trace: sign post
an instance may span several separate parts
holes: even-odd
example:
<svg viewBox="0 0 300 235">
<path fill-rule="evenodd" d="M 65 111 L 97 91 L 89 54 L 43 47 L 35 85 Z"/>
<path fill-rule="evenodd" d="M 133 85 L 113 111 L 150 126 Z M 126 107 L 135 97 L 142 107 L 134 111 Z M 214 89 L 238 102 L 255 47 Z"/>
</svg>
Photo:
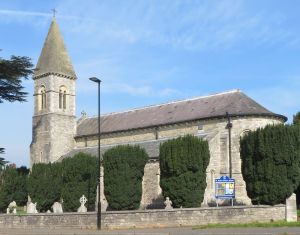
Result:
<svg viewBox="0 0 300 235">
<path fill-rule="evenodd" d="M 233 207 L 233 200 L 235 197 L 235 180 L 227 176 L 221 176 L 219 179 L 215 179 L 215 194 L 216 200 L 221 199 L 231 199 L 231 204 Z M 218 202 L 217 205 L 218 207 Z"/>
</svg>

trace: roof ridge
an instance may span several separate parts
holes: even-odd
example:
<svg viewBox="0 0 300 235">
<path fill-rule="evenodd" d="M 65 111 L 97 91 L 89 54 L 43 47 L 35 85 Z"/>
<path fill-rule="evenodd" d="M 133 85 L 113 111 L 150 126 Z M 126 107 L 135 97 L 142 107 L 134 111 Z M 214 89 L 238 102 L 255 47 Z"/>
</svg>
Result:
<svg viewBox="0 0 300 235">
<path fill-rule="evenodd" d="M 198 96 L 181 100 L 176 100 L 164 103 L 157 104 L 153 105 L 148 105 L 143 107 L 130 109 L 128 110 L 123 111 L 106 113 L 102 115 L 100 113 L 100 117 L 102 117 L 119 114 L 131 112 L 142 110 L 150 108 L 162 106 L 184 102 L 196 100 L 210 97 L 222 95 L 226 94 L 237 93 L 241 93 L 243 92 L 239 89 L 233 89 L 231 90 L 225 91 L 223 92 L 215 93 L 208 95 Z M 94 115 L 90 117 L 86 117 L 86 119 L 97 118 L 98 116 L 96 115 Z"/>
</svg>

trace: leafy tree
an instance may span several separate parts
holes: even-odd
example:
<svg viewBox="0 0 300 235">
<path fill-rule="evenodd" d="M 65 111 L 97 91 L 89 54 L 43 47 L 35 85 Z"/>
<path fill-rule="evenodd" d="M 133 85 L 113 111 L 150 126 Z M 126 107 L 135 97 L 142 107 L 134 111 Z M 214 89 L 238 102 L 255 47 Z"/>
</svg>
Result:
<svg viewBox="0 0 300 235">
<path fill-rule="evenodd" d="M 45 164 L 40 163 L 32 165 L 32 169 L 28 181 L 28 192 L 31 197 L 33 202 L 37 202 L 37 209 L 43 212 L 51 209 L 51 207 L 55 201 L 59 201 L 61 197 L 62 183 L 62 174 L 61 163 L 53 163 Z"/>
<path fill-rule="evenodd" d="M 297 114 L 293 116 L 293 124 L 296 125 L 300 125 L 300 112 L 297 113 Z"/>
<path fill-rule="evenodd" d="M 109 205 L 111 209 L 116 210 L 131 210 L 139 208 L 142 195 L 142 180 L 144 173 L 144 168 L 146 163 L 148 159 L 148 156 L 144 149 L 143 149 L 138 146 L 122 145 L 111 148 L 103 154 L 104 177 L 104 192 Z"/>
<path fill-rule="evenodd" d="M 83 194 L 87 197 L 88 201 L 86 205 L 89 210 L 94 210 L 96 193 L 97 177 L 97 161 L 95 157 L 88 154 L 79 153 L 70 158 L 66 158 L 62 162 L 43 164 L 34 164 L 28 180 L 28 190 L 33 202 L 37 202 L 37 206 L 38 210 L 43 211 L 51 210 L 53 203 L 62 199 L 64 202 L 63 206 L 65 211 L 77 211 L 78 207 L 80 206 L 79 199 Z"/>
<path fill-rule="evenodd" d="M 286 198 L 290 196 L 295 191 L 299 184 L 300 180 L 300 126 L 291 126 L 278 125 L 274 126 L 267 126 L 248 133 L 240 140 L 240 148 L 242 163 L 242 173 L 246 184 L 247 194 L 251 199 L 253 204 L 262 204 L 273 205 L 284 202 Z"/>
<path fill-rule="evenodd" d="M 17 205 L 25 205 L 27 201 L 27 178 L 29 171 L 26 167 L 16 168 L 8 167 L 7 166 L 3 172 L 3 175 L 0 190 L 0 209 L 3 213 L 5 211 L 9 203 L 13 201 L 16 201 Z"/>
<path fill-rule="evenodd" d="M 62 188 L 61 195 L 64 201 L 63 207 L 65 211 L 76 211 L 80 205 L 79 199 L 84 194 L 88 200 L 86 205 L 89 211 L 93 211 L 95 208 L 95 204 L 97 181 L 98 176 L 97 165 L 97 158 L 89 154 L 82 153 L 78 153 L 71 158 L 67 158 L 63 160 L 61 164 L 62 170 Z"/>
<path fill-rule="evenodd" d="M 160 184 L 163 192 L 163 196 L 171 199 L 174 207 L 198 207 L 203 200 L 205 188 L 206 188 L 206 169 L 210 160 L 208 141 L 189 135 L 179 138 L 167 141 L 160 146 L 160 153 L 159 158 L 160 162 L 161 178 Z"/>
<path fill-rule="evenodd" d="M 27 79 L 33 72 L 33 68 L 32 70 L 33 65 L 28 57 L 13 56 L 8 60 L 0 58 L 0 104 L 5 100 L 9 102 L 14 102 L 16 101 L 23 102 L 27 100 L 25 98 L 28 93 L 23 91 L 24 87 L 22 85 L 22 78 Z"/>
<path fill-rule="evenodd" d="M 24 87 L 22 85 L 22 78 L 27 79 L 33 72 L 33 68 L 32 70 L 33 65 L 31 62 L 30 58 L 26 57 L 16 56 L 12 56 L 9 60 L 4 59 L 0 57 L 0 103 L 3 103 L 4 101 L 13 102 L 17 101 L 22 102 L 27 100 L 25 98 L 28 93 L 23 91 Z M 0 147 L 0 153 L 3 153 L 4 149 Z"/>
</svg>

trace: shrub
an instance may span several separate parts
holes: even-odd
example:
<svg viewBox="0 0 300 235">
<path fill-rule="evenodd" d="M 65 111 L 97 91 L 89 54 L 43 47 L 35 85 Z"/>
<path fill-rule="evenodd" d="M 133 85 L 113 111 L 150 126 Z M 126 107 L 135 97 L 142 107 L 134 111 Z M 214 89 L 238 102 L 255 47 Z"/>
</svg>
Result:
<svg viewBox="0 0 300 235">
<path fill-rule="evenodd" d="M 34 164 L 28 182 L 28 190 L 33 202 L 37 202 L 37 206 L 38 210 L 45 212 L 50 209 L 54 202 L 59 202 L 61 198 L 64 200 L 63 207 L 65 212 L 76 211 L 80 205 L 79 199 L 84 194 L 88 200 L 86 205 L 89 211 L 94 210 L 95 206 L 96 190 L 98 173 L 97 168 L 97 161 L 96 157 L 83 153 L 78 153 L 72 157 L 64 159 L 62 162 L 43 164 Z"/>
<path fill-rule="evenodd" d="M 203 200 L 205 188 L 206 188 L 206 169 L 208 165 L 210 156 L 208 142 L 199 138 L 189 135 L 168 141 L 160 145 L 160 153 L 159 158 L 160 162 L 161 178 L 160 184 L 163 192 L 163 196 L 171 199 L 174 207 L 195 207 L 199 206 Z"/>
<path fill-rule="evenodd" d="M 28 181 L 28 191 L 33 203 L 37 202 L 37 209 L 42 212 L 46 212 L 47 210 L 51 210 L 51 207 L 55 201 L 59 201 L 61 197 L 62 183 L 62 174 L 61 163 L 49 163 L 47 164 L 39 163 L 33 165 L 32 170 L 29 176 Z"/>
<path fill-rule="evenodd" d="M 63 172 L 62 179 L 62 188 L 61 195 L 64 201 L 63 207 L 66 212 L 71 211 L 76 211 L 80 205 L 79 199 L 83 194 L 87 198 L 87 202 L 85 206 L 87 207 L 88 211 L 93 211 L 95 208 L 95 204 L 97 181 L 98 177 L 97 162 L 97 158 L 89 154 L 82 153 L 78 153 L 73 157 L 64 159 L 61 164 L 62 172 Z"/>
<path fill-rule="evenodd" d="M 240 141 L 240 148 L 242 163 L 242 173 L 246 184 L 247 194 L 251 199 L 253 204 L 264 204 L 273 205 L 284 202 L 286 198 L 290 196 L 295 191 L 299 184 L 300 180 L 300 126 L 291 126 L 277 125 L 275 126 L 269 126 L 247 133 Z"/>
<path fill-rule="evenodd" d="M 148 156 L 144 149 L 143 149 L 138 146 L 123 145 L 125 146 L 117 146 L 112 148 L 105 152 L 103 156 L 104 176 L 104 192 L 109 205 L 111 209 L 116 210 L 129 210 L 138 209 L 140 204 L 142 193 L 142 179 L 144 172 L 144 168 L 146 163 L 148 159 Z"/>
<path fill-rule="evenodd" d="M 27 201 L 27 178 L 29 171 L 26 167 L 17 168 L 7 167 L 1 172 L 2 176 L 0 186 L 0 211 L 5 212 L 5 211 L 11 201 L 16 201 L 17 205 L 25 205 Z"/>
</svg>

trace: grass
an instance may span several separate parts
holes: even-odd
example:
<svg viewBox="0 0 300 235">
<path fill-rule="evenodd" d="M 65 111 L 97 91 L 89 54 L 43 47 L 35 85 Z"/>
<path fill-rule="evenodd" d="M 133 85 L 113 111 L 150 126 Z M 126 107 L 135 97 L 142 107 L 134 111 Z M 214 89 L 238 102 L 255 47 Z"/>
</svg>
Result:
<svg viewBox="0 0 300 235">
<path fill-rule="evenodd" d="M 274 222 L 258 223 L 260 222 L 241 224 L 214 224 L 202 225 L 193 227 L 193 229 L 198 229 L 217 228 L 244 228 L 263 227 L 296 227 L 300 226 L 300 221 L 296 222 L 277 221 L 275 222 Z"/>
</svg>

